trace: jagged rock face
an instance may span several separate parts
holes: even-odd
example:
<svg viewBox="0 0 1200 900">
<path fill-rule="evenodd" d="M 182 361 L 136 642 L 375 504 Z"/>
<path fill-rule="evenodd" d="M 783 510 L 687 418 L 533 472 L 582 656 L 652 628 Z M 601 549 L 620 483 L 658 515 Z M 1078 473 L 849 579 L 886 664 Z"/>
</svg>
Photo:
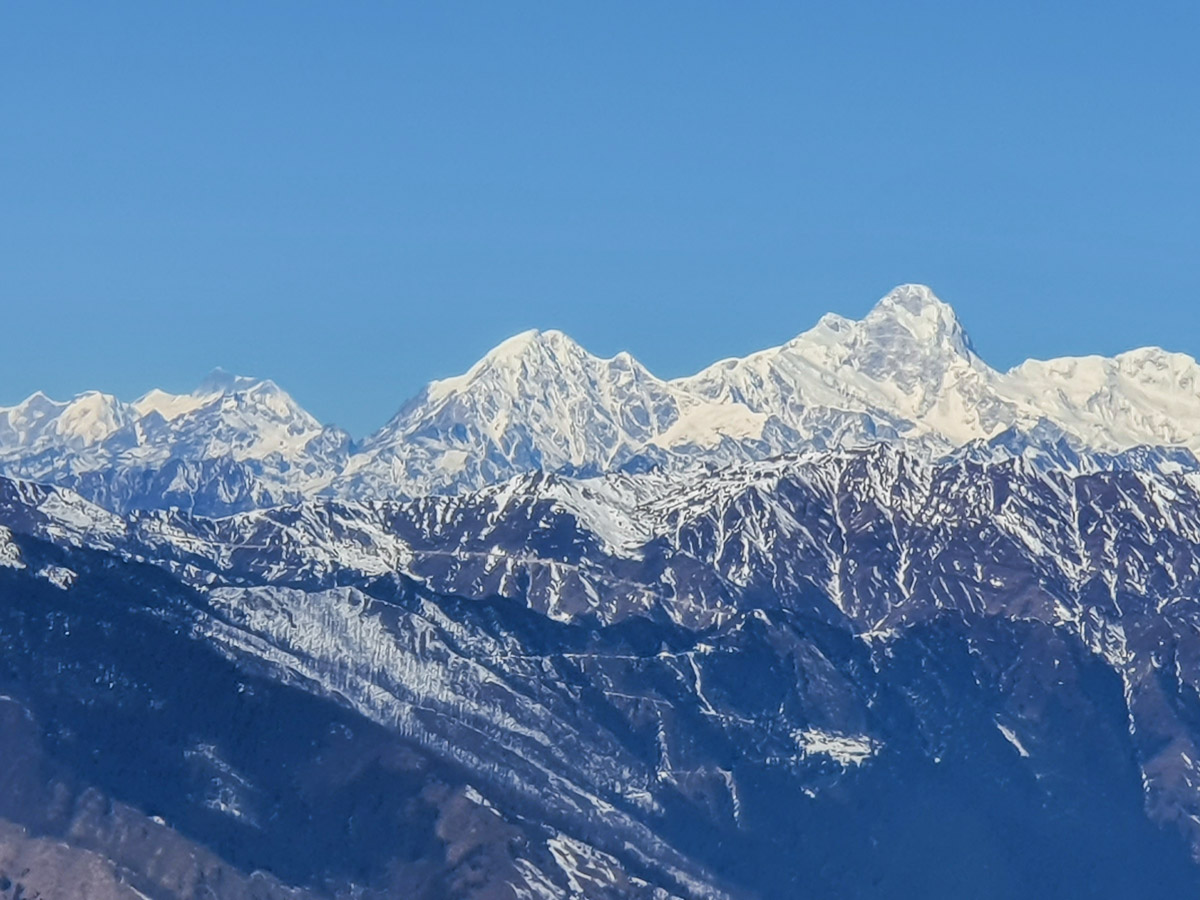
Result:
<svg viewBox="0 0 1200 900">
<path fill-rule="evenodd" d="M 578 476 L 758 460 L 802 450 L 847 449 L 888 441 L 935 458 L 978 444 L 1032 453 L 1085 457 L 1118 454 L 1141 446 L 1200 450 L 1200 370 L 1192 358 L 1150 347 L 1117 356 L 1033 361 L 1002 374 L 978 358 L 954 312 L 925 286 L 903 285 L 890 293 L 860 322 L 830 315 L 788 343 L 739 359 L 723 360 L 688 378 L 660 380 L 625 352 L 607 360 L 595 357 L 559 331 L 526 332 L 501 344 L 463 375 L 429 384 L 378 431 L 356 444 L 339 429 L 324 427 L 273 383 L 215 373 L 190 395 L 152 391 L 131 404 L 91 391 L 63 404 L 37 394 L 15 407 L 0 409 L 0 473 L 65 486 L 114 510 L 179 507 L 210 516 L 288 504 L 317 495 L 357 500 L 404 498 L 473 490 L 528 472 L 547 471 Z"/>
<path fill-rule="evenodd" d="M 1016 896 L 1042 891 L 1123 898 L 1153 877 L 1181 895 L 1200 887 L 1195 772 L 1200 664 L 1195 596 L 1200 570 L 1200 476 L 1133 466 L 1141 457 L 1084 473 L 1022 459 L 941 461 L 885 447 L 694 471 L 579 479 L 534 474 L 473 493 L 389 503 L 314 502 L 215 520 L 176 512 L 115 515 L 60 489 L 0 480 L 1 692 L 27 722 L 16 759 L 40 761 L 8 778 L 21 802 L 0 812 L 25 841 L 65 840 L 73 852 L 97 854 L 148 896 L 191 896 L 115 837 L 149 819 L 192 886 L 268 872 L 274 886 L 316 896 L 526 896 L 533 897 Z M 329 849 L 362 827 L 380 839 L 355 841 L 356 863 Z"/>
</svg>

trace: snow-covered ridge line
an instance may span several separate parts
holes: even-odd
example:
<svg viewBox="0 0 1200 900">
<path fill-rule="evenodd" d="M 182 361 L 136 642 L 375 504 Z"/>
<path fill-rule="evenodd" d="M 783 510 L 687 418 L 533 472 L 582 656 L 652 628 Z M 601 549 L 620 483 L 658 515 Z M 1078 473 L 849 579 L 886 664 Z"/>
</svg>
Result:
<svg viewBox="0 0 1200 900">
<path fill-rule="evenodd" d="M 93 391 L 64 403 L 36 394 L 14 407 L 0 408 L 0 473 L 67 486 L 112 509 L 179 506 L 214 515 L 270 506 L 319 495 L 355 499 L 409 497 L 474 489 L 537 469 L 583 475 L 763 459 L 783 453 L 898 443 L 935 457 L 980 443 L 1003 444 L 1009 451 L 1064 457 L 1123 453 L 1141 445 L 1200 452 L 1200 368 L 1192 357 L 1148 347 L 1105 359 L 1097 356 L 1033 361 L 999 373 L 979 358 L 953 310 L 922 285 L 901 285 L 886 296 L 860 322 L 829 314 L 790 342 L 740 358 L 722 360 L 687 378 L 661 380 L 627 353 L 597 358 L 560 331 L 528 331 L 503 342 L 462 375 L 430 383 L 382 428 L 356 445 L 338 429 L 324 427 L 274 383 L 216 373 L 190 395 L 152 391 L 130 404 Z"/>
</svg>

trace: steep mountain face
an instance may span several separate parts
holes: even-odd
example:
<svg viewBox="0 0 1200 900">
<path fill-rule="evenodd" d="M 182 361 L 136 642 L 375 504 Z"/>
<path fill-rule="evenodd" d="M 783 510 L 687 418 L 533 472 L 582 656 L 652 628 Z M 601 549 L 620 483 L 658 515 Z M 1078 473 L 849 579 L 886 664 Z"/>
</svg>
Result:
<svg viewBox="0 0 1200 900">
<path fill-rule="evenodd" d="M 0 473 L 69 487 L 108 507 L 122 510 L 178 507 L 212 515 L 276 506 L 319 494 L 351 500 L 392 499 L 473 490 L 526 472 L 551 471 L 575 476 L 760 460 L 805 449 L 838 450 L 890 441 L 937 459 L 976 442 L 1024 443 L 1043 456 L 1051 443 L 1069 455 L 1116 454 L 1143 446 L 1200 451 L 1200 369 L 1192 358 L 1151 348 L 1115 356 L 1028 362 L 1004 374 L 980 360 L 952 310 L 923 285 L 904 285 L 889 293 L 861 322 L 830 315 L 786 345 L 718 363 L 693 376 L 664 382 L 627 354 L 600 360 L 558 331 L 526 332 L 503 343 L 463 375 L 430 384 L 379 431 L 355 445 L 338 429 L 324 428 L 273 383 L 217 374 L 188 396 L 153 391 L 130 405 L 94 391 L 62 404 L 37 394 L 17 406 L 0 410 Z"/>
</svg>

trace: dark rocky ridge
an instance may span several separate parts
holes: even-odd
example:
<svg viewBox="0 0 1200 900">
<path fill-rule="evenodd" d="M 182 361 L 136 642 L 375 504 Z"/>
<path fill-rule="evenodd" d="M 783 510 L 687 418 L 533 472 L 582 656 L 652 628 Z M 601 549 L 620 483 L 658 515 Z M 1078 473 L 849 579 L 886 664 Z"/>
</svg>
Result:
<svg viewBox="0 0 1200 900">
<path fill-rule="evenodd" d="M 537 474 L 470 494 L 393 503 L 309 503 L 214 521 L 170 511 L 114 517 L 60 490 L 0 480 L 0 668 L 0 714 L 7 716 L 0 810 L 16 860 L 47 880 L 46 840 L 151 897 L 199 897 L 207 883 L 222 897 L 780 897 L 1136 896 L 1151 882 L 1169 897 L 1194 894 L 1200 710 L 1196 581 L 1200 576 L 1200 503 L 1194 476 L 1124 460 L 1088 473 L 1014 459 L 927 460 L 882 447 L 670 475 L 655 473 L 585 482 Z"/>
</svg>

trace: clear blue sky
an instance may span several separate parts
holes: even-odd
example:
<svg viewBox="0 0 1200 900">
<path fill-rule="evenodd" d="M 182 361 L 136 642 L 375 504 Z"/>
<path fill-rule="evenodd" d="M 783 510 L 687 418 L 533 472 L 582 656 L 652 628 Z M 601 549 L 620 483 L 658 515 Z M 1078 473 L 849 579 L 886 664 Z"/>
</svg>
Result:
<svg viewBox="0 0 1200 900">
<path fill-rule="evenodd" d="M 361 435 L 379 425 L 426 380 L 459 372 L 502 338 L 529 327 L 562 328 L 598 354 L 628 349 L 664 377 L 785 340 L 831 310 L 857 317 L 896 282 L 925 281 L 956 307 L 985 359 L 1004 367 L 1030 356 L 1115 351 L 1151 342 L 1200 355 L 1200 3 L 996 3 L 416 2 L 58 3 L 12 0 L 0 8 L 0 405 L 41 388 L 62 397 L 93 386 L 131 399 L 152 386 L 190 390 L 213 365 L 276 379 L 317 415 Z"/>
</svg>

